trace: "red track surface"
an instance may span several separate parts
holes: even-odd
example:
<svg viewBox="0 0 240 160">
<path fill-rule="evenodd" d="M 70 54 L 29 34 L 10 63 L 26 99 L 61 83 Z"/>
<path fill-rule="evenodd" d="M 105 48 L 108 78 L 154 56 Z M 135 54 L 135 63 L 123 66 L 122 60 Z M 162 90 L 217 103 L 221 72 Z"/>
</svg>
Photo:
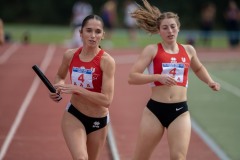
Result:
<svg viewBox="0 0 240 160">
<path fill-rule="evenodd" d="M 34 94 L 19 126 L 16 131 L 4 157 L 4 160 L 13 160 L 17 159 L 26 160 L 61 160 L 72 159 L 66 146 L 61 132 L 60 123 L 62 114 L 65 110 L 65 106 L 68 101 L 69 97 L 63 95 L 63 100 L 59 103 L 55 103 L 50 100 L 48 96 L 48 91 L 41 82 L 35 94 Z M 117 65 L 115 80 L 115 93 L 114 100 L 110 109 L 111 122 L 121 160 L 130 160 L 136 143 L 136 138 L 142 111 L 149 97 L 150 90 L 148 86 L 131 86 L 127 84 L 127 77 L 133 61 L 140 50 L 113 50 L 108 52 L 116 59 Z M 0 141 L 0 147 L 1 149 L 5 140 L 21 106 L 22 106 L 28 92 L 36 76 L 31 68 L 35 64 L 40 66 L 46 53 L 48 46 L 44 45 L 21 45 L 14 54 L 9 57 L 5 63 L 0 64 Z M 199 160 L 207 159 L 218 160 L 217 156 L 210 149 L 193 130 L 188 155 L 188 159 Z M 61 62 L 62 55 L 66 48 L 57 46 L 52 60 L 46 71 L 47 77 L 52 81 L 56 73 L 58 67 Z M 169 159 L 168 145 L 165 136 L 154 152 L 151 160 L 164 159 Z M 101 160 L 110 160 L 109 156 L 110 152 L 106 143 Z M 11 44 L 0 47 L 0 59 L 3 54 L 11 45 Z"/>
</svg>

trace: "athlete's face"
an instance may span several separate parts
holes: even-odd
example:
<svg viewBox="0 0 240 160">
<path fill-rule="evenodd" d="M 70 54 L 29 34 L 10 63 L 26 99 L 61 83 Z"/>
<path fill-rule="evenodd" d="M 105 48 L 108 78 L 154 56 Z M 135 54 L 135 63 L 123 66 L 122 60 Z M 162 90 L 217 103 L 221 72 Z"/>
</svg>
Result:
<svg viewBox="0 0 240 160">
<path fill-rule="evenodd" d="M 175 19 L 173 18 L 169 18 L 167 19 L 163 19 L 160 25 L 159 29 L 159 33 L 163 40 L 164 41 L 168 43 L 175 42 L 176 42 L 177 36 L 178 36 L 179 28 L 177 24 Z"/>
<path fill-rule="evenodd" d="M 103 26 L 101 21 L 94 19 L 90 19 L 82 29 L 81 28 L 80 35 L 81 37 L 84 45 L 95 47 L 93 46 L 99 46 L 101 39 L 103 39 L 104 35 Z"/>
</svg>

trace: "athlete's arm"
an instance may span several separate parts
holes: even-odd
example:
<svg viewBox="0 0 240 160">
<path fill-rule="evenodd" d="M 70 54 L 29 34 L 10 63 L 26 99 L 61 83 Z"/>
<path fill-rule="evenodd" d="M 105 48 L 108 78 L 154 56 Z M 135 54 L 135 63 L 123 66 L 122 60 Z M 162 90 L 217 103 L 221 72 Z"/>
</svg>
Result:
<svg viewBox="0 0 240 160">
<path fill-rule="evenodd" d="M 74 50 L 68 50 L 64 53 L 63 57 L 62 62 L 59 68 L 55 77 L 54 84 L 53 86 L 56 87 L 56 93 L 52 93 L 50 92 L 49 94 L 50 98 L 57 102 L 58 102 L 60 97 L 59 94 L 60 92 L 57 86 L 59 84 L 65 84 L 65 79 L 67 75 L 68 71 L 69 64 L 74 52 L 72 51 Z"/>
<path fill-rule="evenodd" d="M 137 60 L 132 67 L 128 78 L 128 82 L 129 84 L 133 84 L 140 85 L 150 83 L 156 81 L 158 81 L 166 85 L 171 86 L 176 84 L 176 81 L 171 77 L 167 75 L 159 74 L 144 74 L 144 71 L 151 62 L 155 56 L 157 52 L 157 45 L 150 45 L 146 46 L 140 55 Z M 159 65 L 161 65 L 160 63 Z"/>
<path fill-rule="evenodd" d="M 193 71 L 198 78 L 204 82 L 211 88 L 215 91 L 221 90 L 220 89 L 220 85 L 212 79 L 206 68 L 204 66 L 200 61 L 198 57 L 195 49 L 190 45 L 186 46 L 186 49 L 189 54 L 190 54 L 191 60 L 191 67 Z"/>
<path fill-rule="evenodd" d="M 128 79 L 128 83 L 131 84 L 138 84 L 136 85 L 146 84 L 151 82 L 156 81 L 156 77 L 154 75 L 150 75 L 142 73 L 144 72 L 144 71 L 151 62 L 154 56 L 155 56 L 154 51 L 156 54 L 157 50 L 157 46 L 155 45 L 147 45 L 139 56 L 137 60 L 133 65 L 130 71 Z"/>
<path fill-rule="evenodd" d="M 55 77 L 55 84 L 65 84 L 65 80 L 68 72 L 70 61 L 72 59 L 74 52 L 73 50 L 68 50 L 64 53 L 63 57 L 62 62 L 59 68 Z"/>
<path fill-rule="evenodd" d="M 80 94 L 85 97 L 90 101 L 91 101 L 96 104 L 108 108 L 112 102 L 114 93 L 114 84 L 115 66 L 115 62 L 113 58 L 107 54 L 102 55 L 101 66 L 103 72 L 102 83 L 102 89 L 100 93 L 96 92 L 92 92 L 85 89 L 83 90 L 81 90 Z"/>
</svg>

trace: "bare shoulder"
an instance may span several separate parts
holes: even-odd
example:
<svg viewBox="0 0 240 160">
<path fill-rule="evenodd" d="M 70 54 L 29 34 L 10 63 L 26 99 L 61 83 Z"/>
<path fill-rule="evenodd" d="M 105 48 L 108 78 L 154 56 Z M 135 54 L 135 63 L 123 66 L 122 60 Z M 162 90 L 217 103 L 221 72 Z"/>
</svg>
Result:
<svg viewBox="0 0 240 160">
<path fill-rule="evenodd" d="M 194 47 L 192 45 L 186 44 L 182 44 L 182 45 L 185 49 L 189 56 L 190 57 L 192 57 L 196 55 L 196 51 Z"/>
<path fill-rule="evenodd" d="M 102 54 L 102 59 L 104 63 L 112 63 L 110 64 L 115 65 L 115 61 L 113 57 L 109 54 L 106 52 L 104 52 L 103 56 Z"/>
<path fill-rule="evenodd" d="M 113 57 L 109 54 L 106 52 L 104 52 L 101 58 L 101 66 L 102 70 L 106 71 L 109 70 L 107 71 L 113 70 L 111 71 L 115 72 L 115 61 Z"/>
<path fill-rule="evenodd" d="M 73 49 L 67 49 L 64 54 L 64 58 L 71 59 L 76 51 L 77 51 L 77 48 Z"/>
<path fill-rule="evenodd" d="M 67 49 L 64 54 L 63 57 L 63 63 L 69 65 L 75 52 L 77 51 L 77 47 L 76 49 Z"/>
<path fill-rule="evenodd" d="M 158 48 L 157 44 L 150 44 L 146 46 L 143 50 L 143 54 L 147 53 L 148 54 L 155 55 L 157 53 L 158 49 Z"/>
<path fill-rule="evenodd" d="M 152 59 L 156 56 L 158 49 L 158 48 L 157 44 L 150 44 L 146 46 L 145 46 L 141 54 L 140 55 L 140 59 L 143 59 L 141 58 L 146 59 L 147 58 L 148 59 Z"/>
</svg>

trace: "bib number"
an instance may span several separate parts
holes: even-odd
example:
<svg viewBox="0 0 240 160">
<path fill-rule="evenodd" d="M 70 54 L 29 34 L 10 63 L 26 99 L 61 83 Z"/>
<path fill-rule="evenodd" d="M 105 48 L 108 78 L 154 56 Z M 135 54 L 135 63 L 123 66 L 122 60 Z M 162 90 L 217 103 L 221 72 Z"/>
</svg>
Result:
<svg viewBox="0 0 240 160">
<path fill-rule="evenodd" d="M 170 76 L 174 78 L 177 82 L 181 83 L 183 82 L 184 72 L 184 64 L 180 63 L 163 63 L 162 66 L 163 69 L 162 74 L 165 74 Z"/>
<path fill-rule="evenodd" d="M 72 74 L 72 84 L 80 86 L 84 88 L 93 89 L 93 78 L 92 80 L 94 69 L 89 69 L 81 68 L 73 67 Z"/>
</svg>

